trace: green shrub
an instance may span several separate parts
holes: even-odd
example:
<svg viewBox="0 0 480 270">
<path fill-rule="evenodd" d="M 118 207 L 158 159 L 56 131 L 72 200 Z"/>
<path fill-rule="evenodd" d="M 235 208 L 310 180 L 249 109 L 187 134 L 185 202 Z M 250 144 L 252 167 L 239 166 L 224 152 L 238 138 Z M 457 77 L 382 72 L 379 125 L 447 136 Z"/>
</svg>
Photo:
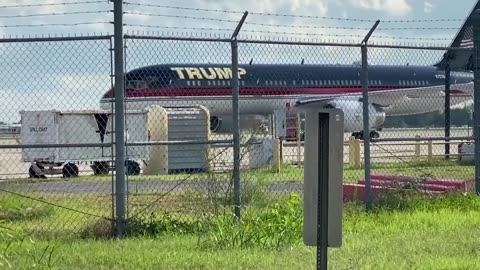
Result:
<svg viewBox="0 0 480 270">
<path fill-rule="evenodd" d="M 233 215 L 233 211 L 227 210 L 221 215 L 212 218 L 209 228 L 204 236 L 204 240 L 200 241 L 202 247 L 211 248 L 230 248 L 235 247 L 244 248 L 256 246 L 260 246 L 266 248 L 279 248 L 287 244 L 293 244 L 297 242 L 301 239 L 303 232 L 303 211 L 301 201 L 297 194 L 292 193 L 288 201 L 283 203 L 277 203 L 270 205 L 263 211 L 254 209 L 244 209 L 244 214 L 241 220 L 237 220 Z"/>
</svg>

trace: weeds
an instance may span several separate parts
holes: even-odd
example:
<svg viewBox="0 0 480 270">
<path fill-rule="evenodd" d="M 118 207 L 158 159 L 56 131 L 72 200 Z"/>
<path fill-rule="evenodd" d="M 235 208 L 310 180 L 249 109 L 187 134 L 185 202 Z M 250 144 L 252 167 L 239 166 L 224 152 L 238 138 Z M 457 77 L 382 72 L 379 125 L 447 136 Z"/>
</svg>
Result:
<svg viewBox="0 0 480 270">
<path fill-rule="evenodd" d="M 0 200 L 0 220 L 11 221 L 15 221 L 30 220 L 47 217 L 53 213 L 53 209 L 46 205 L 37 206 L 33 206 L 24 202 L 20 200 L 16 200 L 12 198 L 8 200 Z"/>
<path fill-rule="evenodd" d="M 293 244 L 300 240 L 303 232 L 303 211 L 300 199 L 297 194 L 292 193 L 288 201 L 283 203 L 277 203 L 270 205 L 263 211 L 252 209 L 245 209 L 243 219 L 238 220 L 233 216 L 232 211 L 227 210 L 221 215 L 212 218 L 207 232 L 204 236 L 204 241 L 200 240 L 201 246 L 205 248 L 244 248 L 258 246 L 265 248 L 275 248 L 277 249 L 286 244 Z"/>
<path fill-rule="evenodd" d="M 27 254 L 30 260 L 29 268 L 32 269 L 36 268 L 47 269 L 52 269 L 58 259 L 55 255 L 57 246 L 57 242 L 53 242 L 51 241 L 47 243 L 42 247 L 38 247 L 37 243 L 30 238 L 17 231 L 0 224 L 0 242 L 6 243 L 0 253 L 0 266 L 3 269 L 16 269 L 12 262 L 12 258 L 20 256 L 25 253 Z M 23 246 L 28 243 L 27 247 Z"/>
</svg>

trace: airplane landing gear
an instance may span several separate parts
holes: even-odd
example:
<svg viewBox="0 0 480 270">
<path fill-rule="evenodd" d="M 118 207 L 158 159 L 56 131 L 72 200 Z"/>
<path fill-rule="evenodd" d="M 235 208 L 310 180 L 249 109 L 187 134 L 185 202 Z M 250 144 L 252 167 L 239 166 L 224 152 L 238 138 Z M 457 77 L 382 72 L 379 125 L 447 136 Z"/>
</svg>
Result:
<svg viewBox="0 0 480 270">
<path fill-rule="evenodd" d="M 364 140 L 363 131 L 359 131 L 361 132 L 356 132 L 352 133 L 352 135 L 355 139 Z M 380 138 L 380 134 L 376 131 L 370 131 L 370 138 L 372 139 L 376 139 Z"/>
</svg>

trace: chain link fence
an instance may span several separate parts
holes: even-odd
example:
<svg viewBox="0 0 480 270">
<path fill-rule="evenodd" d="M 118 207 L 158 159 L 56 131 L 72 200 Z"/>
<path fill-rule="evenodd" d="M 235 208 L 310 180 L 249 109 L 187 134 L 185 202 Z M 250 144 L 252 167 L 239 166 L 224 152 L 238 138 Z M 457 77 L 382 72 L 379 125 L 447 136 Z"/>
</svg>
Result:
<svg viewBox="0 0 480 270">
<path fill-rule="evenodd" d="M 87 225 L 101 221 L 113 221 L 113 175 L 102 177 L 94 175 L 96 160 L 108 164 L 114 160 L 111 141 L 107 137 L 100 139 L 99 134 L 112 134 L 111 127 L 106 129 L 106 119 L 111 119 L 112 110 L 99 111 L 99 101 L 104 91 L 112 86 L 112 39 L 108 36 L 74 38 L 44 38 L 4 39 L 0 40 L 0 48 L 2 57 L 1 66 L 2 72 L 0 86 L 3 94 L 0 115 L 1 121 L 7 123 L 17 123 L 20 128 L 1 137 L 0 164 L 0 181 L 1 199 L 0 219 L 4 222 L 40 237 L 67 236 L 87 232 Z"/>
<path fill-rule="evenodd" d="M 238 40 L 240 133 L 240 186 L 235 186 L 233 151 L 234 123 L 232 91 L 233 83 L 231 39 L 149 36 L 125 36 L 124 47 L 125 67 L 125 136 L 127 219 L 172 218 L 184 221 L 194 221 L 232 209 L 235 187 L 240 191 L 243 210 L 251 206 L 259 208 L 288 197 L 291 192 L 303 193 L 304 117 L 295 102 L 316 97 L 331 97 L 328 106 L 342 108 L 345 114 L 344 155 L 344 183 L 357 183 L 363 181 L 366 161 L 363 157 L 362 56 L 359 45 L 347 44 L 245 40 Z M 112 37 L 98 37 L 23 39 L 0 40 L 2 55 L 0 87 L 5 94 L 0 111 L 0 121 L 20 124 L 21 132 L 2 136 L 0 146 L 0 219 L 41 236 L 114 232 L 115 209 L 114 94 Z M 372 103 L 369 112 L 372 134 L 371 153 L 372 175 L 388 175 L 474 181 L 474 164 L 459 161 L 458 150 L 472 142 L 472 119 L 473 73 L 452 71 L 450 75 L 450 134 L 445 128 L 445 72 L 432 66 L 444 56 L 446 48 L 375 46 L 368 46 L 368 86 Z"/>
</svg>

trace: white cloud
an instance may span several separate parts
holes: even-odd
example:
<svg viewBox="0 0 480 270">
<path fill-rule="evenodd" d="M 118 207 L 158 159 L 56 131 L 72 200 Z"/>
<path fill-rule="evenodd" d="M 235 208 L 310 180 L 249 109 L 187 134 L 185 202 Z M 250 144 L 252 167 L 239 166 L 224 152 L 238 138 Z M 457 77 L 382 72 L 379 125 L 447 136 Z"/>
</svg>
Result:
<svg viewBox="0 0 480 270">
<path fill-rule="evenodd" d="M 431 2 L 427 1 L 425 1 L 424 4 L 424 12 L 427 13 L 431 13 L 433 8 L 434 8 L 434 6 Z"/>
<path fill-rule="evenodd" d="M 381 11 L 387 12 L 388 14 L 398 16 L 403 16 L 411 12 L 412 8 L 407 2 L 407 0 L 351 0 L 352 5 L 356 7 L 370 10 Z"/>
<path fill-rule="evenodd" d="M 0 121 L 9 122 L 18 122 L 20 116 L 19 112 L 23 110 L 49 110 L 53 109 L 66 110 L 89 109 L 98 109 L 101 96 L 110 88 L 110 79 L 108 75 L 60 75 L 50 78 L 49 88 L 21 91 L 17 89 L 1 89 L 2 95 L 0 102 L 1 109 L 0 112 Z"/>
</svg>

